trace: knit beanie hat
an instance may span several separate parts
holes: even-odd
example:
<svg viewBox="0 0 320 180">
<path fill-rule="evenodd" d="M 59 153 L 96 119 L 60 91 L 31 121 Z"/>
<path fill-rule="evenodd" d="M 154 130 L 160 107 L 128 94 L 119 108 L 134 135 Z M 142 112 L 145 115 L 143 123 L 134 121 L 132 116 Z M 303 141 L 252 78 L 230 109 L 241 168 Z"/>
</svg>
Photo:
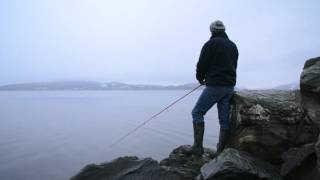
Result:
<svg viewBox="0 0 320 180">
<path fill-rule="evenodd" d="M 225 27 L 222 21 L 218 20 L 216 22 L 215 20 L 212 24 L 211 22 L 210 29 L 210 30 L 213 34 L 213 32 L 223 32 L 225 31 Z"/>
</svg>

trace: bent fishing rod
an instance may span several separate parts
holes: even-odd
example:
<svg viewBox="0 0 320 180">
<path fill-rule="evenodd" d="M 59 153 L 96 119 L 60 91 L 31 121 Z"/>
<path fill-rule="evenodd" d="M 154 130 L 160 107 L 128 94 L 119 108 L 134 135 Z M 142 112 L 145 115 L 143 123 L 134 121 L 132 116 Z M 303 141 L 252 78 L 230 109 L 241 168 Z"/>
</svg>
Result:
<svg viewBox="0 0 320 180">
<path fill-rule="evenodd" d="M 120 138 L 110 145 L 109 148 L 111 148 L 113 147 L 122 141 L 130 135 L 145 125 L 159 115 L 177 103 L 181 100 L 183 99 L 190 94 L 202 86 L 203 85 L 200 85 L 196 87 L 187 93 L 170 104 L 157 113 L 152 116 L 145 121 L 140 124 L 136 127 Z"/>
</svg>

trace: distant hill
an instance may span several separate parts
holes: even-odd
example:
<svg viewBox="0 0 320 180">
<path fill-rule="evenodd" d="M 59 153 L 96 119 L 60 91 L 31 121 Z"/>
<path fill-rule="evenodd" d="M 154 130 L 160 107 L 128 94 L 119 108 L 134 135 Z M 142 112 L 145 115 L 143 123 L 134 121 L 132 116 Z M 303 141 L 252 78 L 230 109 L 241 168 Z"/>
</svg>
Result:
<svg viewBox="0 0 320 180">
<path fill-rule="evenodd" d="M 11 84 L 0 86 L 0 91 L 26 91 L 31 90 L 29 91 L 50 90 L 190 90 L 198 86 L 198 83 L 190 83 L 179 85 L 166 85 L 168 86 L 161 85 L 157 85 L 135 84 L 131 84 L 116 82 L 108 82 L 86 81 L 56 81 L 52 82 L 43 82 L 27 83 Z M 293 83 L 277 86 L 271 89 L 284 90 L 292 90 L 299 89 L 299 82 L 293 82 Z M 239 91 L 247 88 L 235 87 L 235 90 Z"/>
<path fill-rule="evenodd" d="M 44 82 L 30 83 L 12 84 L 1 86 L 0 85 L 0 90 L 188 90 L 193 88 L 197 86 L 199 84 L 195 83 L 192 83 L 180 85 L 171 85 L 167 86 L 157 85 L 132 84 L 129 84 L 117 82 L 105 82 L 85 81 L 58 81 L 54 82 Z"/>
<path fill-rule="evenodd" d="M 300 89 L 300 82 L 294 82 L 292 83 L 286 84 L 278 86 L 277 86 L 271 89 L 284 90 L 295 90 Z"/>
</svg>

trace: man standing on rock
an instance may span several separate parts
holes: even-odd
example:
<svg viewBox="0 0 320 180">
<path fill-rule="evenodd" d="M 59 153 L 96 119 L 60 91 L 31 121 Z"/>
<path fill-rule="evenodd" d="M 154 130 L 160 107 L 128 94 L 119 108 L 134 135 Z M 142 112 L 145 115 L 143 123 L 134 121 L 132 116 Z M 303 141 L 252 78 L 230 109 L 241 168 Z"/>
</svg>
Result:
<svg viewBox="0 0 320 180">
<path fill-rule="evenodd" d="M 230 106 L 230 100 L 234 92 L 234 87 L 236 83 L 236 72 L 238 56 L 238 51 L 236 46 L 227 36 L 223 22 L 217 20 L 210 25 L 210 30 L 212 34 L 211 38 L 203 46 L 197 66 L 196 71 L 196 77 L 199 83 L 206 86 L 192 111 L 194 135 L 194 144 L 192 147 L 192 152 L 197 155 L 203 155 L 203 139 L 205 123 L 204 122 L 204 116 L 213 105 L 217 103 L 218 113 L 220 128 L 219 141 L 217 145 L 217 153 L 220 153 L 224 148 L 225 144 L 230 132 L 229 114 Z"/>
</svg>

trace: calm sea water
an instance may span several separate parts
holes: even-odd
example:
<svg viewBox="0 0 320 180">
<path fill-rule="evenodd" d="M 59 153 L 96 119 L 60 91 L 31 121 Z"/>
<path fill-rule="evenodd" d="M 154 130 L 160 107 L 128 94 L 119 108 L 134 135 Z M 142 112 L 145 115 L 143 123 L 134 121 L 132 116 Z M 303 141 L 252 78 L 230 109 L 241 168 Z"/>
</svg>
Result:
<svg viewBox="0 0 320 180">
<path fill-rule="evenodd" d="M 38 91 L 14 91 L 10 92 L 4 91 L 0 92 L 0 180 L 58 180 L 69 179 L 87 164 L 109 161 L 119 156 L 128 155 L 133 155 L 141 157 L 152 157 L 158 160 L 167 157 L 173 148 L 183 144 L 192 144 L 193 138 L 191 111 L 201 91 L 195 92 L 155 119 L 111 149 L 109 147 L 115 140 L 129 131 L 170 103 L 185 94 L 188 91 L 175 91 Z M 206 115 L 205 145 L 213 148 L 217 143 L 218 125 L 216 106 Z"/>
</svg>

